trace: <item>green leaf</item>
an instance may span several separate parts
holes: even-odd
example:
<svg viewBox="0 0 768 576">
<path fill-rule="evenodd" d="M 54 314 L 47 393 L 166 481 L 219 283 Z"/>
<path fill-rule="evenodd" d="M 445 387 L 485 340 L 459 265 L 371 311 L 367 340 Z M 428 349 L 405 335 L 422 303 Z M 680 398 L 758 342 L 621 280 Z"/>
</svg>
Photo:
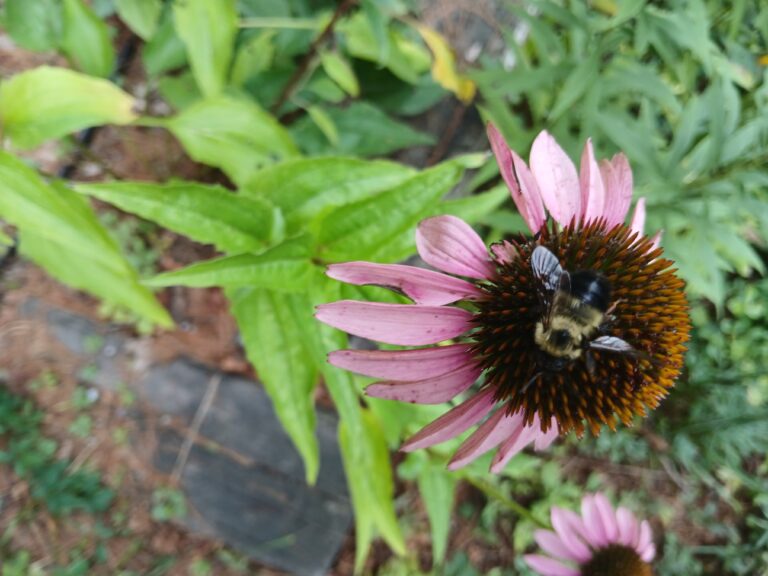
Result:
<svg viewBox="0 0 768 576">
<path fill-rule="evenodd" d="M 329 157 L 291 160 L 264 169 L 247 182 L 240 192 L 247 196 L 264 198 L 281 209 L 285 215 L 289 233 L 302 229 L 312 220 L 346 204 L 356 202 L 398 186 L 416 173 L 412 168 L 387 161 L 367 161 L 353 158 Z"/>
<path fill-rule="evenodd" d="M 0 120 L 3 132 L 18 148 L 32 148 L 46 141 L 92 126 L 110 123 L 115 124 L 128 124 L 136 118 L 133 112 L 134 99 L 112 83 L 62 68 L 39 67 L 15 76 L 0 86 Z"/>
<path fill-rule="evenodd" d="M 5 8 L 5 17 L 4 26 L 15 43 L 24 48 L 35 51 L 50 51 L 56 49 L 60 40 L 62 31 L 62 13 L 61 4 L 55 0 L 7 0 Z"/>
<path fill-rule="evenodd" d="M 198 161 L 221 168 L 235 182 L 241 185 L 265 165 L 299 154 L 289 134 L 274 118 L 251 100 L 220 96 L 202 101 L 192 105 L 177 116 L 168 120 L 168 127 L 179 139 L 192 158 Z"/>
<path fill-rule="evenodd" d="M 599 52 L 595 51 L 591 56 L 575 65 L 570 73 L 563 83 L 558 95 L 556 103 L 549 116 L 549 121 L 554 121 L 560 117 L 563 113 L 571 109 L 582 97 L 588 88 L 594 83 L 598 76 L 599 72 L 600 60 L 603 55 Z"/>
<path fill-rule="evenodd" d="M 422 469 L 418 477 L 419 491 L 426 507 L 432 535 L 432 544 L 433 560 L 435 564 L 440 565 L 444 561 L 450 532 L 456 480 L 449 472 L 442 467 L 428 462 Z"/>
<path fill-rule="evenodd" d="M 129 28 L 144 40 L 148 40 L 152 38 L 157 28 L 158 22 L 163 9 L 163 4 L 162 0 L 115 0 L 115 8 L 120 18 L 127 24 Z"/>
<path fill-rule="evenodd" d="M 162 17 L 156 32 L 149 42 L 145 44 L 142 50 L 142 57 L 144 65 L 149 75 L 156 76 L 164 72 L 183 67 L 187 62 L 187 53 L 183 42 L 176 33 L 172 12 L 168 10 Z"/>
<path fill-rule="evenodd" d="M 138 276 L 122 255 L 116 243 L 101 226 L 85 200 L 74 192 L 60 185 L 48 185 L 31 169 L 9 154 L 0 151 L 0 215 L 19 229 L 21 251 L 43 267 L 56 278 L 73 286 L 87 291 L 111 303 L 128 308 L 151 322 L 164 326 L 172 325 L 171 319 L 146 288 L 139 283 Z"/>
<path fill-rule="evenodd" d="M 226 83 L 238 28 L 237 14 L 235 8 L 235 0 L 176 0 L 173 5 L 177 33 L 186 46 L 193 73 L 201 90 L 205 96 L 216 96 L 221 93 Z"/>
<path fill-rule="evenodd" d="M 428 145 L 434 143 L 434 136 L 414 130 L 407 124 L 396 121 L 376 107 L 366 102 L 355 102 L 345 108 L 329 107 L 324 109 L 337 128 L 340 138 L 336 146 L 331 144 L 310 118 L 303 118 L 291 127 L 291 132 L 298 143 L 307 154 L 315 155 L 328 154 L 370 156 L 385 155 L 400 149 L 420 145 Z"/>
<path fill-rule="evenodd" d="M 315 105 L 311 105 L 306 110 L 312 120 L 320 131 L 324 134 L 328 141 L 333 146 L 337 146 L 339 142 L 339 136 L 337 128 L 332 119 L 322 107 Z"/>
<path fill-rule="evenodd" d="M 115 52 L 110 35 L 110 29 L 105 22 L 98 17 L 89 6 L 81 0 L 62 0 L 64 9 L 62 47 L 64 51 L 70 59 L 79 69 L 88 74 L 106 78 L 112 73 L 115 63 Z"/>
<path fill-rule="evenodd" d="M 375 525 L 392 549 L 398 554 L 405 554 L 405 544 L 391 503 L 394 495 L 394 491 L 389 454 L 384 436 L 378 423 L 369 411 L 363 410 L 363 434 L 353 434 L 346 422 L 342 421 L 339 427 L 339 440 L 343 458 L 343 462 L 354 507 L 356 529 L 363 528 L 356 536 L 356 547 L 355 570 L 357 574 L 362 568 L 372 536 L 371 527 Z"/>
<path fill-rule="evenodd" d="M 456 216 L 469 223 L 477 222 L 488 214 L 493 212 L 510 197 L 510 193 L 505 184 L 500 184 L 486 191 L 462 198 L 443 201 L 432 212 L 433 215 L 447 214 Z"/>
<path fill-rule="evenodd" d="M 183 110 L 202 99 L 202 96 L 191 72 L 187 71 L 180 74 L 171 76 L 169 75 L 161 77 L 158 82 L 158 90 L 163 98 L 171 107 L 177 111 Z"/>
<path fill-rule="evenodd" d="M 461 178 L 464 169 L 455 162 L 446 162 L 417 174 L 401 184 L 376 196 L 343 207 L 329 215 L 321 224 L 319 235 L 320 252 L 323 258 L 329 261 L 339 261 L 359 259 L 377 261 L 385 253 L 389 243 L 394 242 L 399 238 L 410 235 L 410 231 L 420 219 L 428 215 L 437 203 Z"/>
<path fill-rule="evenodd" d="M 239 47 L 235 57 L 231 75 L 231 84 L 242 87 L 250 78 L 267 69 L 272 65 L 275 55 L 275 46 L 273 40 L 277 33 L 277 30 L 265 30 L 251 37 Z"/>
<path fill-rule="evenodd" d="M 292 240 L 259 254 L 241 254 L 196 263 L 182 269 L 161 274 L 144 281 L 146 285 L 159 287 L 178 285 L 197 287 L 223 286 L 228 287 L 247 286 L 270 289 L 279 292 L 297 292 L 306 291 L 313 268 L 305 240 Z"/>
<path fill-rule="evenodd" d="M 77 184 L 77 191 L 110 203 L 122 209 L 157 223 L 166 228 L 185 235 L 198 242 L 214 244 L 219 250 L 235 253 L 260 250 L 270 241 L 273 229 L 273 208 L 267 202 L 237 195 L 219 186 L 201 184 L 194 182 L 173 182 L 166 184 L 124 181 Z"/>
<path fill-rule="evenodd" d="M 304 461 L 307 482 L 312 483 L 316 480 L 319 467 L 319 451 L 315 431 L 315 413 L 313 401 L 313 392 L 317 379 L 317 369 L 303 342 L 302 333 L 314 324 L 312 304 L 306 294 L 288 294 L 254 288 L 227 289 L 227 294 L 232 304 L 231 309 L 237 321 L 249 361 L 255 366 L 257 373 L 272 401 L 279 419 L 301 454 Z"/>
<path fill-rule="evenodd" d="M 339 53 L 335 51 L 321 51 L 320 56 L 321 64 L 326 74 L 348 94 L 353 97 L 357 97 L 360 92 L 360 87 L 358 81 L 352 68 L 348 61 Z"/>
</svg>

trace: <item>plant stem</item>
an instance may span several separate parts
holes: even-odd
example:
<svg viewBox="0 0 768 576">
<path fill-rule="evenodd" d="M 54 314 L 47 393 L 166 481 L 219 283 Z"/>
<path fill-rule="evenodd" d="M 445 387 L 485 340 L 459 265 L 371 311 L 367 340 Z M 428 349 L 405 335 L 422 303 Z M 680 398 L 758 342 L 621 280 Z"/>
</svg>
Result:
<svg viewBox="0 0 768 576">
<path fill-rule="evenodd" d="M 521 517 L 525 518 L 530 522 L 541 528 L 548 529 L 552 527 L 537 518 L 527 509 L 508 497 L 498 488 L 492 484 L 484 480 L 466 475 L 465 478 L 468 482 L 481 491 L 489 498 L 496 501 L 505 507 L 511 510 Z"/>
<path fill-rule="evenodd" d="M 299 86 L 301 81 L 305 76 L 317 54 L 319 48 L 332 34 L 335 27 L 338 22 L 357 2 L 357 0 L 342 0 L 338 5 L 330 21 L 319 35 L 313 42 L 294 73 L 288 81 L 277 100 L 271 108 L 271 113 L 276 114 L 283 105 L 288 101 Z"/>
</svg>

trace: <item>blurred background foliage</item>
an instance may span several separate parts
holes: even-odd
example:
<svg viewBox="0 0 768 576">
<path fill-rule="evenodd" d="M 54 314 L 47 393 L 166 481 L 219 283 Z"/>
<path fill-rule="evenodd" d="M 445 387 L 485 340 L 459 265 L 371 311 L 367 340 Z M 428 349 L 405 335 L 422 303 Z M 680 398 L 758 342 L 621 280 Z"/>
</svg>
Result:
<svg viewBox="0 0 768 576">
<path fill-rule="evenodd" d="M 62 281 L 91 293 L 142 326 L 170 327 L 173 321 L 152 292 L 166 286 L 223 287 L 240 328 L 247 353 L 305 463 L 307 481 L 314 482 L 320 463 L 315 434 L 314 389 L 322 380 L 338 411 L 340 442 L 356 516 L 357 568 L 362 570 L 371 542 L 380 535 L 396 554 L 380 569 L 383 574 L 479 574 L 481 569 L 456 538 L 455 519 L 472 518 L 472 538 L 510 551 L 510 561 L 490 574 L 531 574 L 514 555 L 532 545 L 532 529 L 547 521 L 551 505 L 574 506 L 585 489 L 603 489 L 650 519 L 662 539 L 657 574 L 760 574 L 768 562 L 768 417 L 766 237 L 768 217 L 768 6 L 757 0 L 498 1 L 481 3 L 495 18 L 486 24 L 498 42 L 454 51 L 455 40 L 421 17 L 430 3 L 402 0 L 177 0 L 5 0 L 1 25 L 20 47 L 63 54 L 72 69 L 40 67 L 0 83 L 0 125 L 6 148 L 0 154 L 0 216 L 15 227 L 22 253 Z M 346 336 L 313 322 L 313 306 L 339 297 L 399 302 L 399 297 L 377 289 L 341 286 L 323 275 L 326 264 L 357 259 L 396 263 L 413 255 L 415 224 L 428 215 L 452 213 L 473 223 L 492 241 L 524 229 L 483 143 L 467 154 L 445 159 L 445 142 L 423 129 L 423 115 L 448 104 L 466 124 L 493 121 L 523 157 L 539 130 L 549 129 L 574 159 L 589 136 L 600 158 L 624 150 L 633 168 L 636 195 L 648 198 L 648 230 L 664 229 L 663 245 L 688 283 L 695 329 L 686 374 L 661 409 L 637 427 L 578 442 L 571 437 L 544 455 L 518 455 L 499 478 L 487 475 L 488 457 L 455 474 L 443 467 L 457 441 L 393 460 L 389 451 L 446 407 L 405 406 L 361 397 L 364 380 L 327 366 L 325 353 L 347 345 Z M 161 183 L 114 181 L 74 183 L 28 166 L 16 153 L 59 138 L 82 145 L 82 130 L 107 124 L 169 130 L 194 160 L 222 170 L 221 185 L 177 180 Z M 130 226 L 116 229 L 102 213 L 97 217 L 88 199 L 92 197 L 217 250 L 218 257 L 154 276 L 155 266 L 136 255 Z M 403 483 L 418 486 L 431 528 L 431 559 L 416 558 L 408 544 L 415 536 L 414 511 L 397 496 Z M 138 49 L 146 84 L 143 94 L 122 90 L 126 53 Z M 167 106 L 150 108 L 146 95 L 158 94 Z M 105 506 L 110 497 L 90 485 Z M 445 2 L 457 13 L 469 5 Z M 164 247 L 152 246 L 141 251 L 157 255 Z"/>
</svg>

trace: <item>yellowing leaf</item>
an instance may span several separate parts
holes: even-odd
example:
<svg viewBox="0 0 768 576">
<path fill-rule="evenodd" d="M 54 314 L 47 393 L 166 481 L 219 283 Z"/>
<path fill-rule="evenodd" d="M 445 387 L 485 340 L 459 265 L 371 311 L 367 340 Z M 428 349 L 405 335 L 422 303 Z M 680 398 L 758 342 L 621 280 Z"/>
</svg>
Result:
<svg viewBox="0 0 768 576">
<path fill-rule="evenodd" d="M 436 31 L 424 26 L 418 25 L 417 29 L 433 54 L 432 73 L 433 79 L 446 89 L 454 93 L 463 103 L 468 104 L 473 100 L 476 92 L 476 86 L 473 81 L 458 72 L 455 57 L 450 46 L 444 37 Z"/>
</svg>

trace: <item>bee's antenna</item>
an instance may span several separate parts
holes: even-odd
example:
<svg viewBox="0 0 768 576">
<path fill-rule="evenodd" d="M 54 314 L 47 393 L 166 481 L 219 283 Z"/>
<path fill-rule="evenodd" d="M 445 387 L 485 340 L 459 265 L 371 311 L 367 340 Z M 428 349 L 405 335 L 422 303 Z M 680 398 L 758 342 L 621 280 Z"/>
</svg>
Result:
<svg viewBox="0 0 768 576">
<path fill-rule="evenodd" d="M 520 392 L 520 394 L 524 394 L 531 385 L 542 376 L 543 373 L 540 371 L 535 374 L 524 386 Z"/>
</svg>

